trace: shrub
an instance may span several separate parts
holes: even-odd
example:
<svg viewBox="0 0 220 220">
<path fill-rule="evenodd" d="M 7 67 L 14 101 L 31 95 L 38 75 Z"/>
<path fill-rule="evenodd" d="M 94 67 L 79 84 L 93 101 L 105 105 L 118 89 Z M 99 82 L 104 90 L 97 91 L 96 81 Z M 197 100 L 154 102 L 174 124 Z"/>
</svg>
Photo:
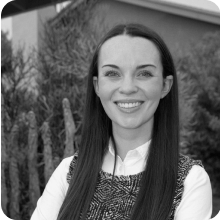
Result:
<svg viewBox="0 0 220 220">
<path fill-rule="evenodd" d="M 197 159 L 197 158 L 202 160 L 205 168 L 209 175 L 212 183 L 213 191 L 216 193 L 220 193 L 219 185 L 220 187 L 220 32 L 206 34 L 195 46 L 194 44 L 188 54 L 181 58 L 178 64 L 178 69 L 180 85 L 180 98 L 181 120 L 181 148 L 183 152 L 188 154 Z"/>
<path fill-rule="evenodd" d="M 38 70 L 42 77 L 39 82 L 39 94 L 38 101 L 39 105 L 38 114 L 40 117 L 37 121 L 48 121 L 51 129 L 51 137 L 53 144 L 53 155 L 62 158 L 65 146 L 65 141 L 64 122 L 62 106 L 62 99 L 67 98 L 70 102 L 70 106 L 72 110 L 73 116 L 76 126 L 75 145 L 79 142 L 80 138 L 82 115 L 86 89 L 86 82 L 89 64 L 96 44 L 96 39 L 89 26 L 89 22 L 93 14 L 93 8 L 97 0 L 93 0 L 91 1 L 85 1 L 73 2 L 65 9 L 53 19 L 49 20 L 45 26 L 43 36 L 43 44 L 40 50 L 39 55 Z"/>
</svg>

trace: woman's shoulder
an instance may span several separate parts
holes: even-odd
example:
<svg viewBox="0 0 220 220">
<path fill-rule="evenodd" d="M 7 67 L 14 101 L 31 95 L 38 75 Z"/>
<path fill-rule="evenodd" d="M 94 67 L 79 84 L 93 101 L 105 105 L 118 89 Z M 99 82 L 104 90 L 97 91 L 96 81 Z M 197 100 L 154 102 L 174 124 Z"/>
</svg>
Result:
<svg viewBox="0 0 220 220">
<path fill-rule="evenodd" d="M 180 154 L 179 158 L 178 171 L 178 177 L 182 179 L 183 180 L 184 180 L 192 168 L 196 166 L 196 167 L 200 167 L 200 169 L 204 170 L 201 160 L 197 160 L 193 159 L 186 155 Z"/>
<path fill-rule="evenodd" d="M 193 165 L 198 165 L 202 167 L 203 167 L 201 160 L 197 160 L 193 159 L 186 155 L 180 154 L 179 157 L 179 168 L 182 169 L 191 169 Z"/>
<path fill-rule="evenodd" d="M 71 156 L 67 157 L 62 160 L 60 164 L 61 164 L 65 165 L 69 167 L 71 164 L 71 163 L 75 163 L 74 162 L 78 156 L 78 152 L 76 152 Z"/>
<path fill-rule="evenodd" d="M 193 159 L 188 156 L 180 154 L 179 165 L 178 169 L 179 167 L 178 173 L 179 179 L 185 180 L 185 182 L 184 184 L 196 182 L 207 181 L 209 181 L 209 177 L 206 171 L 205 170 L 201 160 L 197 160 Z"/>
<path fill-rule="evenodd" d="M 196 207 L 199 207 L 198 203 L 202 198 L 200 197 L 206 198 L 208 210 L 210 208 L 211 189 L 211 186 L 209 177 L 204 168 L 201 161 L 199 160 L 195 160 L 189 157 L 190 156 L 183 155 L 181 154 L 179 158 L 178 173 L 177 185 L 174 199 L 173 208 L 173 215 L 176 208 L 177 208 L 176 212 L 175 213 L 176 218 L 174 219 L 182 219 L 181 215 L 182 216 L 185 211 L 185 214 L 190 215 L 190 212 L 194 213 L 195 210 L 196 213 L 196 208 L 194 211 L 192 210 L 188 210 L 188 204 L 197 204 Z M 209 210 L 206 212 L 208 213 L 210 211 Z"/>
<path fill-rule="evenodd" d="M 182 215 L 185 219 L 192 219 L 192 216 L 197 216 L 196 220 L 197 219 L 209 219 L 211 215 L 212 207 L 212 191 L 211 186 L 210 179 L 202 164 L 201 160 L 195 160 L 187 156 L 182 155 L 180 160 L 181 165 L 178 166 L 183 170 L 178 172 L 178 179 L 177 183 L 176 196 L 175 198 L 177 202 L 177 209 L 175 214 L 176 218 L 174 219 L 183 219 Z M 189 204 L 193 204 L 190 207 Z M 179 204 L 180 200 L 182 202 Z"/>
<path fill-rule="evenodd" d="M 179 159 L 178 170 L 178 174 L 177 185 L 180 191 L 181 190 L 184 188 L 184 183 L 186 179 L 191 179 L 191 178 L 195 173 L 197 174 L 196 176 L 202 173 L 203 173 L 203 177 L 205 175 L 207 175 L 205 171 L 201 161 L 199 160 L 195 160 L 186 155 L 180 154 Z"/>
</svg>

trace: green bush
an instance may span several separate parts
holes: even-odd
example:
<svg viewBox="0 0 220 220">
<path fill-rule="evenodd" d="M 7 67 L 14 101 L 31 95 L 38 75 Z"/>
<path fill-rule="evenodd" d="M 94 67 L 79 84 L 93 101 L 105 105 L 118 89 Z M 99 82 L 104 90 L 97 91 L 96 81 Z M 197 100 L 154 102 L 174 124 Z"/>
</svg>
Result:
<svg viewBox="0 0 220 220">
<path fill-rule="evenodd" d="M 220 119 L 220 32 L 206 34 L 195 46 L 194 44 L 188 54 L 181 58 L 178 64 L 178 67 L 180 99 L 181 139 L 181 149 L 184 153 L 188 154 L 197 159 L 201 159 L 205 168 L 209 175 L 212 183 L 213 191 L 216 193 L 220 193 Z"/>
</svg>

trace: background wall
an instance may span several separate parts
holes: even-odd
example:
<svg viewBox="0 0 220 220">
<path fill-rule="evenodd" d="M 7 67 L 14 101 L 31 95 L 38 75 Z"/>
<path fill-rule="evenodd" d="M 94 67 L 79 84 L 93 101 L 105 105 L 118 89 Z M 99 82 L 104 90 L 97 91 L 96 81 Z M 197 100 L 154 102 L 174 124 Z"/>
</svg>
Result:
<svg viewBox="0 0 220 220">
<path fill-rule="evenodd" d="M 119 23 L 130 22 L 137 22 L 145 25 L 153 29 L 160 34 L 168 45 L 174 55 L 181 50 L 182 52 L 187 51 L 190 47 L 190 43 L 194 43 L 198 41 L 205 33 L 210 32 L 216 31 L 220 29 L 220 23 L 219 25 L 201 21 L 160 11 L 142 7 L 118 1 L 106 0 L 102 0 L 97 8 L 98 14 L 97 16 L 103 17 L 105 18 L 104 23 L 107 28 Z"/>
</svg>

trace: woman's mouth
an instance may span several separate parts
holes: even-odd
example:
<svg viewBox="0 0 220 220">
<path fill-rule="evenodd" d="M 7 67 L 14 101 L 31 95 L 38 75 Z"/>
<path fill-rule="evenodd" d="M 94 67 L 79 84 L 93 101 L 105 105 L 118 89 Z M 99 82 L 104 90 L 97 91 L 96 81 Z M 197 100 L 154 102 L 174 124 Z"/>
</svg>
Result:
<svg viewBox="0 0 220 220">
<path fill-rule="evenodd" d="M 133 113 L 137 111 L 141 108 L 141 106 L 144 102 L 145 101 L 135 100 L 118 100 L 120 101 L 116 101 L 115 103 L 120 111 L 124 113 Z"/>
<path fill-rule="evenodd" d="M 139 102 L 125 102 L 127 103 L 121 102 L 116 102 L 116 103 L 120 108 L 131 109 L 129 108 L 134 108 L 141 105 L 143 103 Z"/>
</svg>

